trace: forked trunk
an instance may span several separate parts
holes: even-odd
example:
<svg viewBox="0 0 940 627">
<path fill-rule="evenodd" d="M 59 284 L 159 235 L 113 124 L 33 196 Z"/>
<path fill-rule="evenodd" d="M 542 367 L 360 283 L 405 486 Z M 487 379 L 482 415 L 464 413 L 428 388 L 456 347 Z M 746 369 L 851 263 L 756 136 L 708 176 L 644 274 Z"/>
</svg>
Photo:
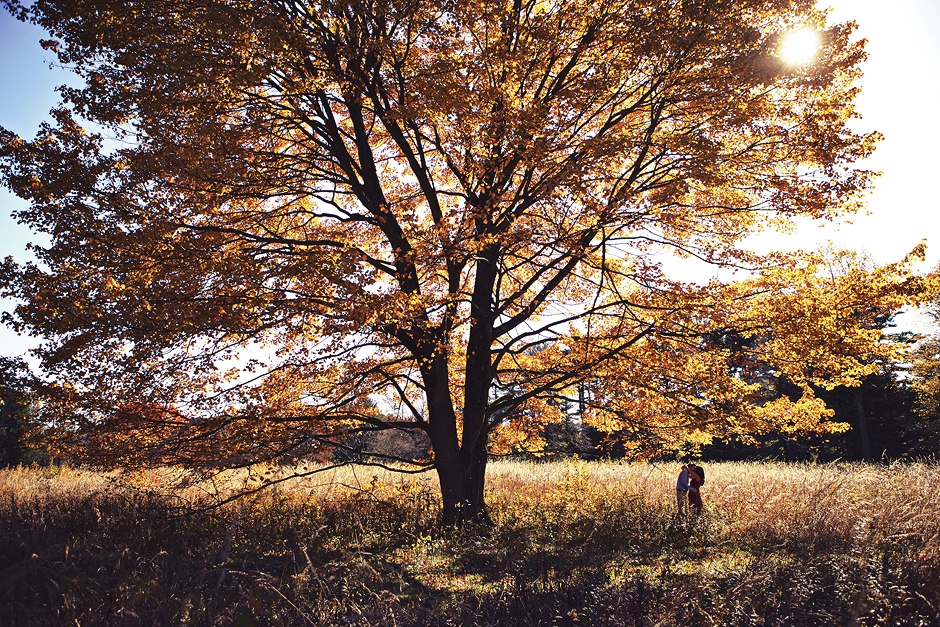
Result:
<svg viewBox="0 0 940 627">
<path fill-rule="evenodd" d="M 457 421 L 448 386 L 446 368 L 437 369 L 429 368 L 425 373 L 428 407 L 428 434 L 432 445 L 440 486 L 444 519 L 446 523 L 459 525 L 468 522 L 489 522 L 484 501 L 485 474 L 487 461 L 486 434 L 481 432 L 478 437 L 468 438 L 465 431 L 462 447 L 457 434 Z"/>
<path fill-rule="evenodd" d="M 488 246 L 476 258 L 476 274 L 471 306 L 472 319 L 467 344 L 461 438 L 457 437 L 457 420 L 449 385 L 449 372 L 446 355 L 437 350 L 431 351 L 431 363 L 421 370 L 428 402 L 429 424 L 428 432 L 432 443 L 441 490 L 444 520 L 455 525 L 470 522 L 490 523 L 484 500 L 484 494 L 488 431 L 487 410 L 488 398 L 493 380 L 491 348 L 493 341 L 493 294 L 499 250 L 497 246 Z M 487 226 L 481 220 L 477 226 L 481 231 Z"/>
<path fill-rule="evenodd" d="M 459 446 L 456 431 L 456 416 L 452 407 L 449 405 L 430 412 L 429 429 L 441 491 L 444 521 L 450 524 L 462 524 L 468 522 L 490 522 L 485 506 L 484 497 L 485 476 L 487 456 L 485 435 L 471 440 L 464 438 L 463 446 Z"/>
<path fill-rule="evenodd" d="M 490 524 L 491 520 L 487 512 L 484 497 L 486 458 L 485 445 L 482 450 L 470 451 L 462 450 L 459 468 L 450 468 L 438 463 L 437 468 L 441 489 L 444 522 L 450 524 L 460 525 L 470 522 Z"/>
</svg>

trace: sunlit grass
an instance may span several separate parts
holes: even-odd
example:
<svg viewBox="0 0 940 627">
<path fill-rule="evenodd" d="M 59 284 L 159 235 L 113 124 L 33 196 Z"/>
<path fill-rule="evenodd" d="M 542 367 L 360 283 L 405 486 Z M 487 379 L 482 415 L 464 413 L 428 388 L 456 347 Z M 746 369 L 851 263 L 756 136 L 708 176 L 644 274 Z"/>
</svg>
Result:
<svg viewBox="0 0 940 627">
<path fill-rule="evenodd" d="M 642 619 L 663 625 L 716 624 L 930 624 L 940 613 L 940 469 L 936 464 L 863 465 L 707 464 L 702 517 L 679 521 L 674 514 L 675 465 L 596 463 L 571 460 L 541 464 L 503 461 L 490 464 L 487 496 L 494 525 L 442 530 L 434 475 L 404 476 L 365 466 L 336 469 L 279 484 L 278 488 L 220 505 L 233 491 L 256 484 L 259 476 L 284 476 L 285 469 L 271 468 L 228 473 L 180 485 L 181 474 L 171 468 L 110 474 L 58 468 L 0 470 L 0 580 L 8 591 L 0 610 L 0 624 L 381 625 L 640 624 Z"/>
</svg>

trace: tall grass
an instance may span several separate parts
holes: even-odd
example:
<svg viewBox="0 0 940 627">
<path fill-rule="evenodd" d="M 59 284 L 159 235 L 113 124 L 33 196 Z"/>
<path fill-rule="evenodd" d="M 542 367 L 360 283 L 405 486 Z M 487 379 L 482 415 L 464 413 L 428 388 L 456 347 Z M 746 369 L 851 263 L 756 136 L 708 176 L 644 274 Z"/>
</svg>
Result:
<svg viewBox="0 0 940 627">
<path fill-rule="evenodd" d="M 940 625 L 940 467 L 934 464 L 856 465 L 713 464 L 706 467 L 705 514 L 684 520 L 675 517 L 675 465 L 588 463 L 575 460 L 542 464 L 502 462 L 491 463 L 487 497 L 494 523 L 492 527 L 441 529 L 436 481 L 431 476 L 407 477 L 363 467 L 341 469 L 281 484 L 279 488 L 213 508 L 231 489 L 252 483 L 248 474 L 181 487 L 173 470 L 105 474 L 53 468 L 0 470 L 0 625 L 682 625 Z"/>
</svg>

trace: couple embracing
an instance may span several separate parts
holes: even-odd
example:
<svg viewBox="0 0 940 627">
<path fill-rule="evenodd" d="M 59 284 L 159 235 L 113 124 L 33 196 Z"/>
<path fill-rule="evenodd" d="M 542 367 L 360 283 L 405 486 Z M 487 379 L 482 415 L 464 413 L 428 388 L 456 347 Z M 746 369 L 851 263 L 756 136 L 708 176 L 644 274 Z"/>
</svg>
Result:
<svg viewBox="0 0 940 627">
<path fill-rule="evenodd" d="M 705 480 L 704 471 L 702 467 L 689 463 L 683 465 L 677 481 L 677 507 L 679 516 L 685 515 L 687 511 L 691 510 L 696 515 L 701 514 L 703 507 L 700 489 Z"/>
</svg>

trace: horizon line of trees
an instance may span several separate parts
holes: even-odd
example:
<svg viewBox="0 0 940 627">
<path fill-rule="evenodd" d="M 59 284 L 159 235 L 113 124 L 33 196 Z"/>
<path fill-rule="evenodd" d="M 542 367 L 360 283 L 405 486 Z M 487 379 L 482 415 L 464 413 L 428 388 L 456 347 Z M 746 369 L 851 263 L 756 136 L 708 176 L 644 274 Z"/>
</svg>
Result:
<svg viewBox="0 0 940 627">
<path fill-rule="evenodd" d="M 576 392 L 555 401 L 563 419 L 545 424 L 535 435 L 536 445 L 524 440 L 493 456 L 532 459 L 558 459 L 574 457 L 589 460 L 630 458 L 639 445 L 646 457 L 665 459 L 689 453 L 704 461 L 782 461 L 786 462 L 881 461 L 936 459 L 940 454 L 940 333 L 927 337 L 906 332 L 887 336 L 889 340 L 908 346 L 909 361 L 883 362 L 856 387 L 838 386 L 829 390 L 816 386 L 814 391 L 832 412 L 831 421 L 845 425 L 844 430 L 826 433 L 812 432 L 787 433 L 780 429 L 739 437 L 720 438 L 684 449 L 681 453 L 668 449 L 649 455 L 650 447 L 656 448 L 655 434 L 645 434 L 651 441 L 637 443 L 638 434 L 624 430 L 606 432 L 581 419 L 587 405 L 593 402 L 590 381 L 577 386 Z M 41 401 L 41 384 L 21 358 L 0 357 L 0 468 L 54 461 L 54 455 L 45 444 L 49 430 L 35 420 L 34 406 Z M 333 450 L 310 455 L 324 462 L 389 461 L 431 459 L 431 443 L 423 432 L 373 429 L 353 431 Z M 114 419 L 127 434 L 146 428 L 146 424 L 186 423 L 186 418 L 177 412 L 142 408 L 128 408 L 115 414 Z M 776 377 L 771 371 L 750 371 L 750 381 L 760 381 L 764 403 L 785 396 L 797 401 L 802 391 L 783 377 Z M 891 315 L 882 320 L 883 328 L 891 328 Z M 725 338 L 723 343 L 740 342 L 741 338 Z M 104 429 L 113 434 L 116 430 L 113 424 Z M 165 419 L 170 413 L 176 416 L 172 422 Z"/>
</svg>

